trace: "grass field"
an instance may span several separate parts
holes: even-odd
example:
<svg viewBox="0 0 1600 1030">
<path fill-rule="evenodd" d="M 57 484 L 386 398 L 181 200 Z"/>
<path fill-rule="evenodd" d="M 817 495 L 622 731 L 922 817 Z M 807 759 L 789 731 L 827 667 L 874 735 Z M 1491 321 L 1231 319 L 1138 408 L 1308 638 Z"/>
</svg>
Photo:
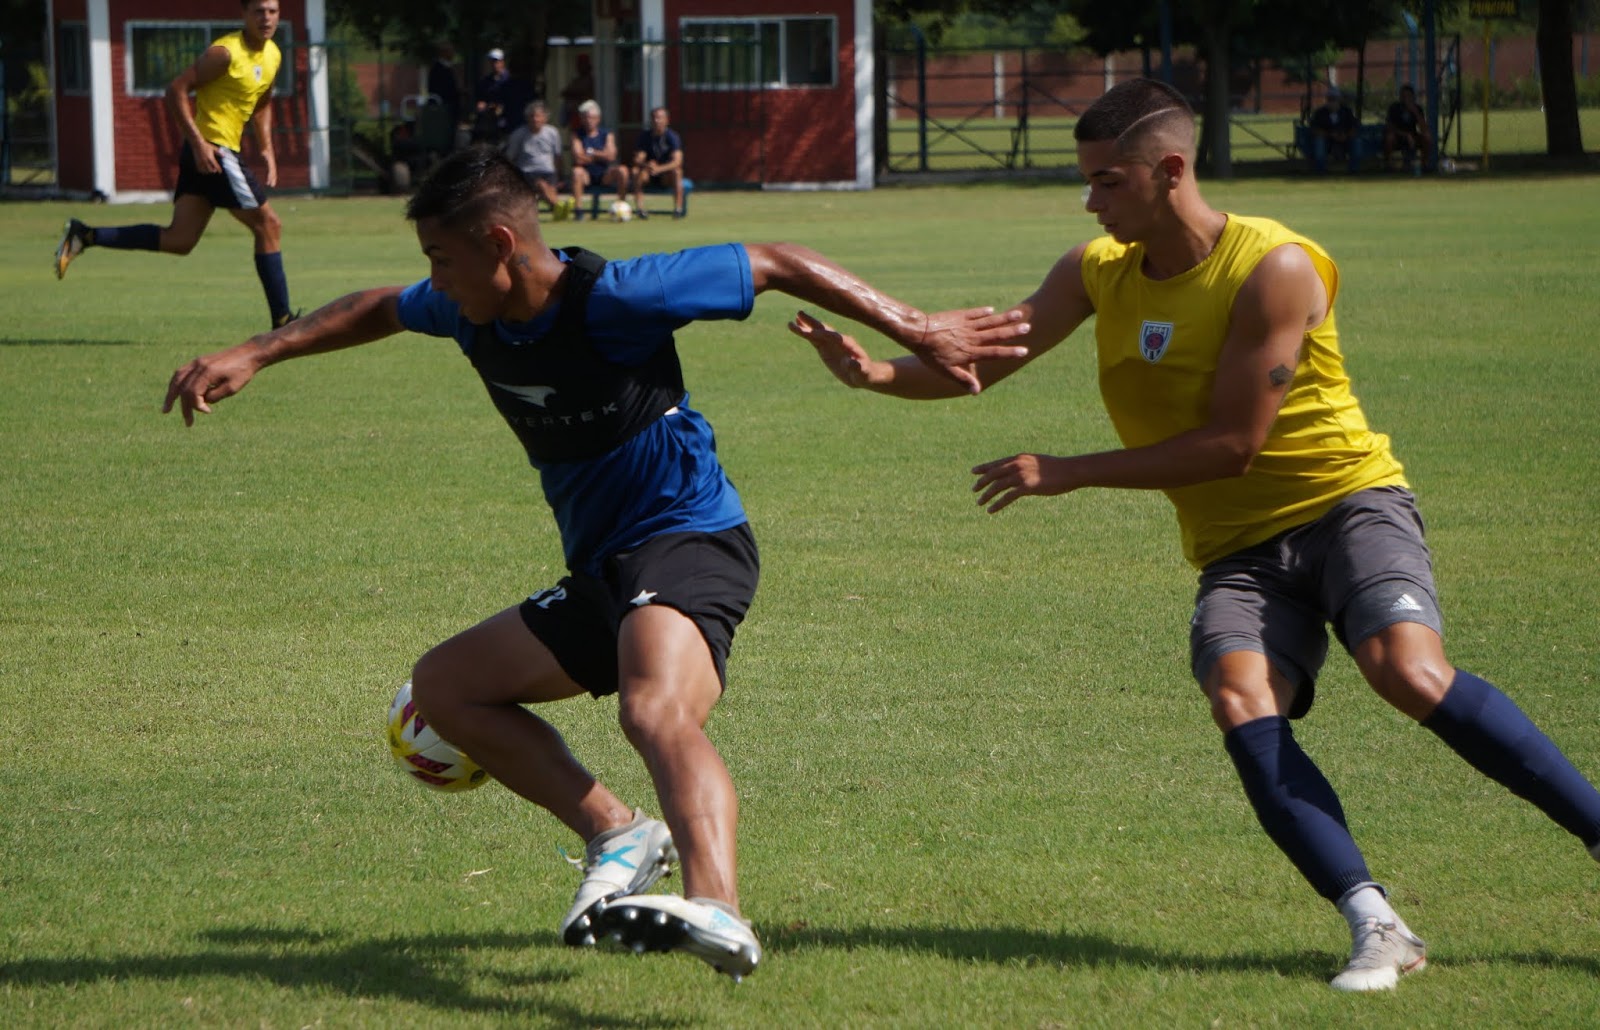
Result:
<svg viewBox="0 0 1600 1030">
<path fill-rule="evenodd" d="M 1340 997 L 1325 986 L 1347 949 L 1347 931 L 1258 830 L 1185 664 L 1192 579 L 1160 496 L 1092 491 L 982 515 L 967 492 L 971 464 L 1024 449 L 1068 453 L 1111 446 L 1084 335 L 982 398 L 911 405 L 839 389 L 783 326 L 794 305 L 768 295 L 747 322 L 694 325 L 679 336 L 695 404 L 709 414 L 764 549 L 764 581 L 710 728 L 740 786 L 742 895 L 767 948 L 763 968 L 737 988 L 689 957 L 572 953 L 553 934 L 576 880 L 555 849 L 577 841 L 498 786 L 450 798 L 426 793 L 391 770 L 380 736 L 387 700 L 426 647 L 560 575 L 557 538 L 521 453 L 450 342 L 408 337 L 273 368 L 190 430 L 158 408 L 172 368 L 257 330 L 266 318 L 243 231 L 222 217 L 189 259 L 92 251 L 58 284 L 47 259 L 69 213 L 107 224 L 165 219 L 166 209 L 0 204 L 0 836 L 0 1014 L 8 1027 L 1592 1026 L 1600 972 L 1600 869 L 1570 837 L 1484 779 L 1366 690 L 1343 655 L 1331 659 L 1300 738 L 1337 786 L 1373 869 L 1431 949 L 1431 967 L 1388 997 Z M 1590 775 L 1600 776 L 1600 546 L 1597 542 L 1600 212 L 1596 178 L 1457 179 L 1211 184 L 1218 207 L 1278 217 L 1325 243 L 1343 267 L 1339 326 L 1369 419 L 1393 437 L 1427 515 L 1455 661 L 1502 684 Z M 802 240 L 925 308 L 1014 301 L 1030 291 L 1059 253 L 1094 229 L 1074 187 L 972 187 L 809 195 L 704 194 L 687 221 L 561 226 L 552 238 L 616 256 L 730 239 Z M 294 300 L 310 307 L 359 286 L 414 280 L 426 272 L 396 200 L 280 200 Z M 624 799 L 654 807 L 646 776 L 614 726 L 615 703 L 578 701 L 550 712 L 575 749 Z"/>
</svg>

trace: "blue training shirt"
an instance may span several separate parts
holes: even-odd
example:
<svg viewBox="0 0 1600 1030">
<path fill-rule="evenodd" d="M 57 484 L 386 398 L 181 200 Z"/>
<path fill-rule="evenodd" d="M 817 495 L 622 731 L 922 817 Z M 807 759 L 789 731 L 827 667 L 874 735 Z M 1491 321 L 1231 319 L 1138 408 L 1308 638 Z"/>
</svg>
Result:
<svg viewBox="0 0 1600 1030">
<path fill-rule="evenodd" d="M 568 568 L 575 574 L 598 575 L 604 559 L 667 532 L 717 532 L 746 522 L 743 504 L 717 459 L 713 429 L 702 415 L 687 406 L 687 393 L 677 408 L 605 455 L 587 461 L 536 463 L 545 496 L 557 521 Z M 608 262 L 588 297 L 584 329 L 592 346 L 607 360 L 625 366 L 638 365 L 672 341 L 675 330 L 695 320 L 746 318 L 753 308 L 755 295 L 749 257 L 742 244 L 731 243 Z M 403 291 L 399 298 L 399 321 L 412 332 L 455 339 L 464 354 L 470 354 L 478 329 L 426 278 Z M 507 344 L 535 346 L 556 326 L 559 302 L 527 323 L 494 322 L 493 331 Z"/>
</svg>

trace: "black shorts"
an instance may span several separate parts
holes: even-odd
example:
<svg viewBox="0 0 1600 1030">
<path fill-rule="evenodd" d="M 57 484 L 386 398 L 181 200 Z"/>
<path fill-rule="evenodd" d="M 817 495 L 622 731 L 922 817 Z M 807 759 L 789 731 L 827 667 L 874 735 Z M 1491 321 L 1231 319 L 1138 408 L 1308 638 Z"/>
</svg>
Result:
<svg viewBox="0 0 1600 1030">
<path fill-rule="evenodd" d="M 557 175 L 553 172 L 531 171 L 522 171 L 521 173 L 526 182 L 531 186 L 541 182 L 549 185 L 553 187 L 557 185 L 558 180 Z"/>
<path fill-rule="evenodd" d="M 1289 717 L 1301 718 L 1313 704 L 1316 678 L 1328 652 L 1328 622 L 1347 651 L 1389 625 L 1401 622 L 1421 623 L 1443 636 L 1442 620 L 1422 520 L 1409 489 L 1381 486 L 1351 494 L 1318 519 L 1212 562 L 1202 570 L 1191 628 L 1191 666 L 1196 680 L 1203 684 L 1220 656 L 1240 649 L 1264 654 L 1278 671 L 1299 687 Z"/>
<path fill-rule="evenodd" d="M 759 576 L 759 553 L 748 523 L 715 533 L 672 533 L 653 538 L 637 549 L 607 558 L 600 577 L 568 575 L 552 588 L 533 594 L 519 608 L 527 628 L 549 648 L 567 675 L 596 698 L 618 691 L 617 639 L 622 618 L 643 604 L 666 605 L 693 620 L 709 647 L 720 681 L 726 687 L 726 662 L 736 629 L 750 608 Z"/>
<path fill-rule="evenodd" d="M 240 159 L 238 153 L 220 146 L 215 149 L 221 171 L 217 173 L 204 173 L 199 170 L 189 143 L 185 141 L 180 151 L 178 180 L 174 192 L 175 199 L 187 194 L 198 195 L 204 198 L 215 208 L 234 209 L 257 209 L 267 202 L 266 193 L 249 169 Z"/>
</svg>

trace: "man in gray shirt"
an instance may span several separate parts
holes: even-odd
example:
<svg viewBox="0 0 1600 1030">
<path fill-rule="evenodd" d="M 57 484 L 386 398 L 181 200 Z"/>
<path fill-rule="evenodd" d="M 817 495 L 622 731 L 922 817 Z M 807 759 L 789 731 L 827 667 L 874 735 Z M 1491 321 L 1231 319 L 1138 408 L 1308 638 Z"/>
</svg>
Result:
<svg viewBox="0 0 1600 1030">
<path fill-rule="evenodd" d="M 555 220 L 564 220 L 572 215 L 572 200 L 562 201 L 555 187 L 559 179 L 559 164 L 562 148 L 559 131 L 549 123 L 547 107 L 542 101 L 534 101 L 525 106 L 525 125 L 512 132 L 505 145 L 505 152 L 543 201 L 549 205 Z"/>
</svg>

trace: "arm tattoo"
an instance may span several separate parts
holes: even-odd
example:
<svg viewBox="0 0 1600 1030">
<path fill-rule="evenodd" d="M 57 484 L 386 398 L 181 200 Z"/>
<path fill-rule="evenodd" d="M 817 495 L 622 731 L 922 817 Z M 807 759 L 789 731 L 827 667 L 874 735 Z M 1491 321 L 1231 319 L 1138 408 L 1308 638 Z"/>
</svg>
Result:
<svg viewBox="0 0 1600 1030">
<path fill-rule="evenodd" d="M 1280 363 L 1269 372 L 1269 380 L 1274 388 L 1283 388 L 1293 380 L 1293 370 Z"/>
</svg>

